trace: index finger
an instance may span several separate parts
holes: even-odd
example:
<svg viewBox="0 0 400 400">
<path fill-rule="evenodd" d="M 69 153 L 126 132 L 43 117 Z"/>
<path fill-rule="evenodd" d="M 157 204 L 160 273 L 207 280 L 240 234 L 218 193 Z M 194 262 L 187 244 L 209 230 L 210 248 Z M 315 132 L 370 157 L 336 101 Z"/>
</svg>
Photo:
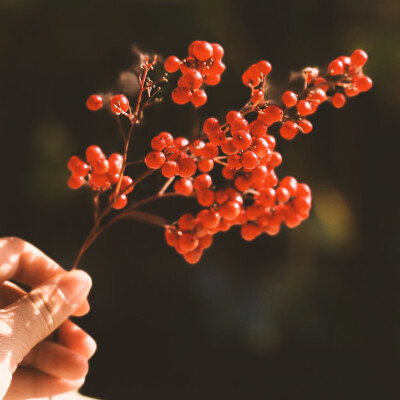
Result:
<svg viewBox="0 0 400 400">
<path fill-rule="evenodd" d="M 23 284 L 34 287 L 58 274 L 67 272 L 53 260 L 31 244 L 19 238 L 13 237 L 0 238 L 0 282 L 13 279 Z"/>
</svg>

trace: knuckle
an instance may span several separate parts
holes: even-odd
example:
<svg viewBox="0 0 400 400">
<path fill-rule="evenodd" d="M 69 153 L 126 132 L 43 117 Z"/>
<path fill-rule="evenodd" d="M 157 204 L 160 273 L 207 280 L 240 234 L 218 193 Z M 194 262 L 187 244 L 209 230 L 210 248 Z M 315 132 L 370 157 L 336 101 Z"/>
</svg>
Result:
<svg viewBox="0 0 400 400">
<path fill-rule="evenodd" d="M 55 329 L 55 320 L 54 322 L 55 307 L 49 302 L 46 294 L 39 290 L 38 291 L 34 291 L 27 293 L 27 298 L 32 305 L 35 311 L 34 311 L 37 317 L 36 320 L 46 331 L 50 332 Z"/>
</svg>

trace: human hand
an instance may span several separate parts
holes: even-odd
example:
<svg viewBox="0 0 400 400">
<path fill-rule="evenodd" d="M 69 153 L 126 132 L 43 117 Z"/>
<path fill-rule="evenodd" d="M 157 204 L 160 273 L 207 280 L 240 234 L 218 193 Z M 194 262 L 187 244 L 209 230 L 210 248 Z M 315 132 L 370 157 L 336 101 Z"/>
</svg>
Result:
<svg viewBox="0 0 400 400">
<path fill-rule="evenodd" d="M 90 277 L 82 271 L 67 272 L 39 250 L 30 244 L 18 238 L 0 238 L 0 399 L 13 400 L 52 396 L 77 389 L 83 384 L 88 368 L 88 359 L 94 354 L 96 347 L 94 340 L 80 328 L 67 319 L 71 315 L 83 315 L 90 309 L 86 299 L 91 286 Z M 9 281 L 10 279 L 33 288 L 27 293 Z M 56 342 L 47 337 L 58 327 Z"/>
</svg>

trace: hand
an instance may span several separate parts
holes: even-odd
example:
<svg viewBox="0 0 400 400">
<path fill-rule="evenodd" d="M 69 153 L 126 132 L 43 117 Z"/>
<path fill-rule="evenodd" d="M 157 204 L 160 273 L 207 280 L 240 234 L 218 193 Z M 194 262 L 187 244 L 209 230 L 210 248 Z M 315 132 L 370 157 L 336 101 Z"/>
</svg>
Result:
<svg viewBox="0 0 400 400">
<path fill-rule="evenodd" d="M 76 270 L 71 272 L 67 272 L 31 244 L 17 238 L 0 238 L 0 399 L 13 400 L 52 396 L 77 389 L 83 384 L 88 368 L 88 359 L 94 354 L 96 347 L 94 340 L 80 328 L 67 319 L 71 315 L 79 316 L 88 312 L 89 306 L 86 299 L 91 286 L 91 279 L 85 272 Z M 8 280 L 12 279 L 33 289 L 28 294 Z M 58 327 L 56 342 L 47 337 Z"/>
</svg>

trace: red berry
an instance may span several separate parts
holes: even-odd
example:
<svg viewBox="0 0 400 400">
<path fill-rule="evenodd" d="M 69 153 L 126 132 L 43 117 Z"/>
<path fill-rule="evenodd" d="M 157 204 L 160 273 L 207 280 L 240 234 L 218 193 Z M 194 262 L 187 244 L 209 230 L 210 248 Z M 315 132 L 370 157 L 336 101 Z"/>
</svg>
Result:
<svg viewBox="0 0 400 400">
<path fill-rule="evenodd" d="M 192 176 L 196 172 L 197 168 L 196 162 L 191 158 L 187 157 L 189 158 L 184 158 L 179 160 L 178 162 L 179 168 L 179 175 L 182 177 L 188 177 Z"/>
<path fill-rule="evenodd" d="M 328 73 L 333 76 L 338 75 L 344 74 L 345 70 L 345 67 L 342 61 L 341 61 L 337 59 L 335 60 L 333 60 L 328 66 Z"/>
<path fill-rule="evenodd" d="M 213 169 L 214 165 L 214 161 L 210 159 L 203 159 L 198 162 L 198 169 L 202 172 L 209 172 Z"/>
<path fill-rule="evenodd" d="M 127 196 L 123 194 L 121 195 L 119 195 L 114 203 L 112 203 L 114 196 L 113 195 L 110 197 L 110 201 L 112 204 L 112 208 L 116 209 L 120 209 L 124 208 L 127 204 Z"/>
<path fill-rule="evenodd" d="M 368 60 L 368 56 L 366 52 L 360 49 L 354 51 L 350 58 L 351 58 L 351 65 L 355 67 L 360 67 L 364 65 L 367 61 Z"/>
<path fill-rule="evenodd" d="M 234 145 L 233 140 L 232 138 L 226 138 L 225 142 L 221 145 L 221 149 L 225 154 L 229 155 L 237 153 L 238 151 L 237 147 Z"/>
<path fill-rule="evenodd" d="M 178 86 L 193 90 L 195 90 L 199 89 L 203 82 L 202 76 L 200 72 L 198 70 L 194 69 L 189 69 L 188 71 L 184 73 L 180 79 L 178 81 Z"/>
<path fill-rule="evenodd" d="M 264 77 L 269 74 L 272 69 L 272 68 L 271 64 L 267 61 L 265 60 L 261 60 L 263 61 L 259 61 L 256 65 L 256 69 L 259 73 L 264 75 Z"/>
<path fill-rule="evenodd" d="M 292 140 L 297 134 L 298 130 L 298 126 L 292 121 L 286 121 L 280 128 L 280 133 L 282 137 L 288 140 Z"/>
<path fill-rule="evenodd" d="M 148 167 L 152 169 L 158 169 L 162 167 L 162 166 L 166 161 L 165 155 L 162 152 L 158 151 L 153 151 L 149 153 L 148 154 L 145 159 L 145 162 Z"/>
<path fill-rule="evenodd" d="M 169 56 L 166 60 L 164 64 L 164 67 L 167 72 L 172 73 L 176 72 L 179 69 L 181 61 L 175 56 Z"/>
<path fill-rule="evenodd" d="M 355 76 L 353 79 L 353 83 L 357 88 L 358 89 L 363 92 L 370 90 L 373 84 L 371 79 L 369 77 L 362 75 L 360 76 Z"/>
<path fill-rule="evenodd" d="M 98 160 L 99 159 L 105 159 L 105 157 L 100 147 L 95 145 L 92 145 L 88 147 L 86 151 L 86 158 L 87 160 L 90 164 Z"/>
<path fill-rule="evenodd" d="M 304 116 L 308 115 L 312 113 L 312 109 L 311 105 L 308 101 L 304 100 L 300 100 L 297 104 L 297 110 L 299 114 L 299 115 Z"/>
<path fill-rule="evenodd" d="M 195 190 L 199 191 L 201 190 L 210 188 L 212 184 L 212 179 L 210 175 L 208 174 L 200 174 L 194 179 L 193 183 Z"/>
<path fill-rule="evenodd" d="M 297 103 L 297 95 L 292 91 L 288 91 L 290 90 L 286 91 L 285 91 L 282 96 L 282 100 L 285 106 L 289 108 L 295 106 Z"/>
<path fill-rule="evenodd" d="M 187 178 L 183 178 L 175 182 L 174 187 L 174 191 L 179 194 L 186 196 L 190 196 L 193 192 L 193 185 L 191 180 Z"/>
<path fill-rule="evenodd" d="M 298 188 L 298 184 L 296 179 L 294 177 L 288 176 L 284 178 L 283 178 L 280 183 L 280 187 L 284 187 L 285 188 L 289 191 L 290 195 L 291 196 L 295 196 L 297 192 Z"/>
<path fill-rule="evenodd" d="M 199 212 L 198 217 L 201 221 L 204 226 L 209 229 L 213 229 L 217 227 L 220 222 L 221 218 L 220 214 L 216 211 L 211 209 L 206 209 L 208 210 L 203 210 Z"/>
<path fill-rule="evenodd" d="M 252 140 L 250 133 L 247 132 L 243 130 L 237 130 L 232 136 L 232 142 L 235 147 L 240 150 L 245 150 L 249 148 L 251 144 Z"/>
<path fill-rule="evenodd" d="M 241 227 L 241 235 L 243 239 L 247 241 L 251 241 L 253 240 L 262 233 L 262 229 L 259 225 L 255 224 L 246 224 Z"/>
<path fill-rule="evenodd" d="M 182 105 L 188 103 L 191 98 L 192 94 L 190 90 L 184 87 L 177 87 L 172 91 L 172 95 L 171 96 L 173 101 L 177 104 Z"/>
<path fill-rule="evenodd" d="M 198 245 L 199 240 L 198 239 L 193 233 L 185 232 L 183 232 L 178 241 L 180 247 L 183 251 L 188 252 L 195 250 Z"/>
<path fill-rule="evenodd" d="M 120 190 L 123 194 L 128 194 L 132 192 L 134 188 L 134 184 L 132 178 L 128 176 L 123 176 L 121 183 Z"/>
<path fill-rule="evenodd" d="M 104 189 L 110 186 L 109 177 L 105 174 L 96 173 L 92 173 L 90 177 L 89 183 L 94 187 Z"/>
<path fill-rule="evenodd" d="M 82 177 L 71 175 L 68 181 L 68 185 L 70 188 L 75 190 L 80 188 L 85 182 L 85 179 Z"/>
<path fill-rule="evenodd" d="M 122 95 L 117 95 L 112 98 L 110 102 L 111 111 L 116 114 L 118 115 L 122 112 L 126 113 L 128 111 L 129 107 L 129 102 L 127 98 L 123 95 L 121 94 Z"/>
<path fill-rule="evenodd" d="M 221 75 L 219 74 L 207 74 L 204 79 L 204 83 L 211 86 L 215 86 L 219 84 L 221 80 Z"/>
<path fill-rule="evenodd" d="M 250 169 L 254 169 L 258 164 L 258 158 L 256 154 L 252 151 L 249 150 L 244 152 L 241 158 L 241 165 L 245 168 Z"/>
<path fill-rule="evenodd" d="M 207 95 L 204 90 L 194 90 L 192 94 L 191 101 L 192 103 L 196 108 L 201 106 L 205 104 L 207 101 Z"/>
<path fill-rule="evenodd" d="M 177 162 L 173 161 L 167 161 L 162 167 L 161 171 L 164 177 L 169 178 L 171 178 L 175 176 L 179 173 L 179 166 Z"/>
<path fill-rule="evenodd" d="M 259 112 L 258 117 L 261 120 L 267 125 L 270 125 L 274 123 L 282 120 L 283 116 L 283 110 L 279 107 L 274 105 L 270 105 L 261 112 Z"/>
<path fill-rule="evenodd" d="M 174 143 L 174 139 L 172 135 L 170 133 L 166 132 L 162 132 L 158 135 L 164 138 L 166 142 L 167 147 L 172 146 Z"/>
<path fill-rule="evenodd" d="M 313 128 L 313 127 L 312 123 L 308 120 L 307 119 L 303 119 L 297 122 L 299 126 L 302 130 L 304 134 L 307 134 L 311 132 Z"/>
<path fill-rule="evenodd" d="M 227 201 L 227 202 L 221 205 L 219 210 L 220 216 L 229 220 L 233 220 L 239 215 L 241 208 L 240 204 L 238 202 L 234 201 Z"/>
<path fill-rule="evenodd" d="M 121 170 L 123 162 L 123 156 L 117 153 L 114 153 L 110 155 L 108 159 L 109 168 L 107 173 L 110 175 L 112 175 L 119 174 Z"/>
<path fill-rule="evenodd" d="M 105 174 L 107 173 L 109 169 L 109 165 L 108 160 L 104 159 L 98 159 L 91 163 L 94 172 L 100 174 Z"/>
<path fill-rule="evenodd" d="M 197 193 L 197 197 L 198 203 L 204 207 L 208 207 L 210 206 L 214 203 L 215 199 L 215 192 L 209 189 L 203 189 L 205 190 L 201 190 Z"/>
<path fill-rule="evenodd" d="M 222 46 L 217 43 L 212 43 L 211 45 L 213 49 L 213 53 L 212 56 L 214 60 L 219 60 L 223 57 L 224 53 L 224 50 Z"/>
<path fill-rule="evenodd" d="M 191 264 L 196 264 L 200 259 L 202 255 L 202 251 L 197 249 L 195 250 L 184 254 L 184 257 L 187 262 Z"/>
<path fill-rule="evenodd" d="M 210 135 L 212 132 L 220 129 L 220 125 L 218 120 L 215 118 L 207 118 L 204 123 L 203 126 L 203 131 L 208 135 Z"/>
<path fill-rule="evenodd" d="M 290 198 L 290 194 L 289 190 L 285 187 L 281 187 L 281 186 L 277 188 L 275 192 L 277 201 L 281 203 L 286 203 Z"/>
<path fill-rule="evenodd" d="M 211 44 L 207 42 L 203 41 L 198 41 L 193 47 L 193 53 L 196 58 L 201 61 L 203 61 L 207 60 L 211 58 L 213 54 L 213 48 Z"/>
<path fill-rule="evenodd" d="M 346 99 L 345 95 L 344 95 L 341 93 L 336 93 L 332 96 L 331 100 L 332 104 L 335 108 L 341 108 L 345 105 Z"/>
<path fill-rule="evenodd" d="M 226 121 L 228 124 L 232 124 L 234 120 L 239 119 L 243 119 L 243 117 L 241 113 L 237 111 L 229 111 L 226 116 Z"/>
<path fill-rule="evenodd" d="M 194 228 L 196 224 L 196 219 L 190 214 L 188 213 L 181 216 L 178 221 L 178 226 L 181 231 L 192 231 Z"/>
<path fill-rule="evenodd" d="M 96 111 L 102 108 L 103 104 L 103 100 L 101 96 L 99 95 L 92 95 L 87 99 L 86 104 L 87 108 L 92 111 Z"/>
<path fill-rule="evenodd" d="M 165 138 L 159 135 L 156 135 L 151 141 L 151 147 L 155 150 L 161 151 L 164 150 L 167 145 Z"/>
<path fill-rule="evenodd" d="M 254 136 L 259 137 L 264 137 L 267 131 L 267 126 L 262 120 L 258 119 L 256 119 L 250 123 L 249 129 L 251 134 Z"/>
<path fill-rule="evenodd" d="M 83 162 L 80 158 L 76 156 L 72 156 L 68 162 L 68 167 L 69 169 L 75 177 L 84 177 L 88 174 L 90 169 L 89 165 Z"/>
</svg>

